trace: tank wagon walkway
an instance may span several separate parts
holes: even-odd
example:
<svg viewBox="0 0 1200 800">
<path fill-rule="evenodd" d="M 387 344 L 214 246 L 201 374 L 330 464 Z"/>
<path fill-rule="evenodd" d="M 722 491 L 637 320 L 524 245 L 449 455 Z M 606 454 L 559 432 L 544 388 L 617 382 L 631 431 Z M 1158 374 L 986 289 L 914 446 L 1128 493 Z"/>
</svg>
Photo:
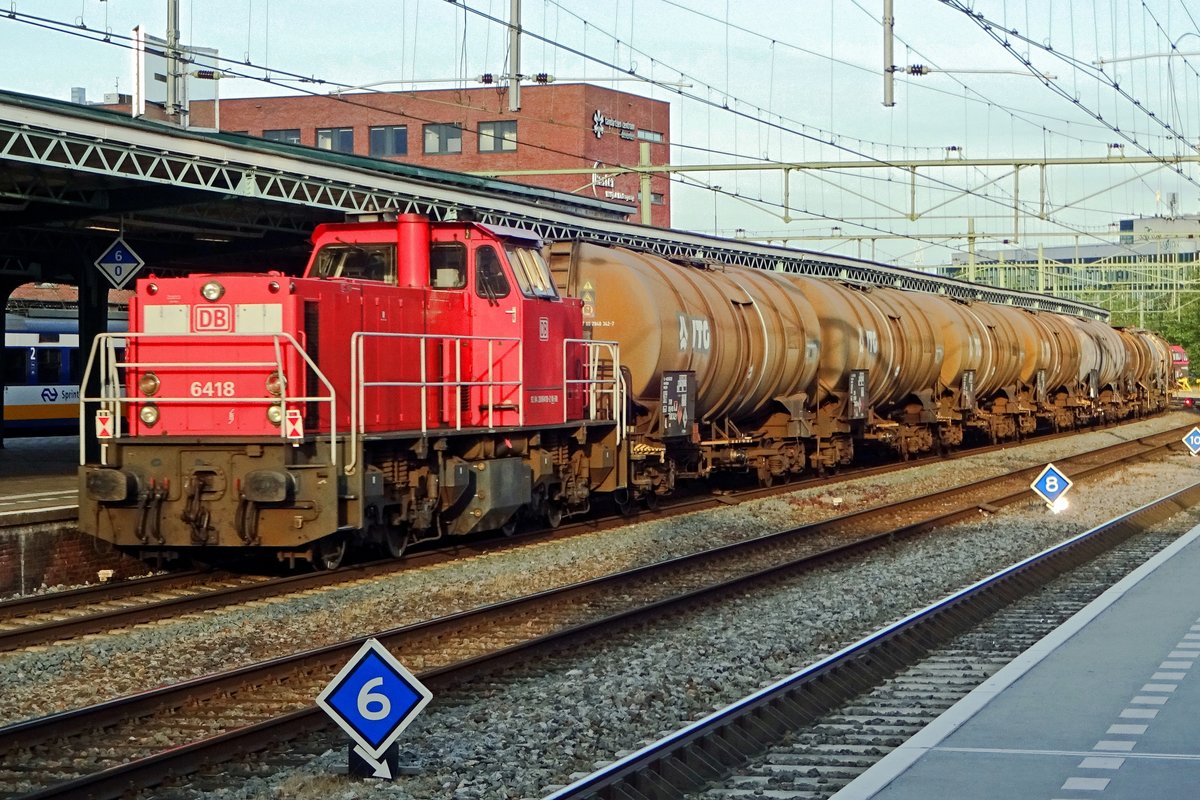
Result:
<svg viewBox="0 0 1200 800">
<path fill-rule="evenodd" d="M 1199 526 L 1095 600 L 1081 612 L 975 690 L 929 726 L 833 797 L 837 800 L 924 800 L 931 797 L 994 800 L 1019 798 L 1123 800 L 1200 797 L 1200 673 L 1200 595 L 1195 586 L 1200 569 L 1200 530 Z"/>
</svg>

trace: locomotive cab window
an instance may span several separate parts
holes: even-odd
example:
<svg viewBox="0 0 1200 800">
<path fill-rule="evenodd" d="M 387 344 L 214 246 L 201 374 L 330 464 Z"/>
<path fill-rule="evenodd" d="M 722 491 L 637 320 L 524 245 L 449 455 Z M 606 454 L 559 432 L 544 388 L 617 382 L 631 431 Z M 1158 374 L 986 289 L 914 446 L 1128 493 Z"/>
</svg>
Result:
<svg viewBox="0 0 1200 800">
<path fill-rule="evenodd" d="M 432 246 L 430 254 L 430 286 L 435 289 L 459 289 L 466 286 L 466 248 L 461 242 L 450 242 L 448 243 L 437 243 Z"/>
<path fill-rule="evenodd" d="M 397 282 L 395 246 L 391 244 L 354 244 L 341 243 L 322 247 L 318 253 L 312 275 L 316 277 L 331 278 L 345 278 L 385 282 L 393 285 Z"/>
<path fill-rule="evenodd" d="M 509 244 L 506 249 L 514 274 L 523 294 L 527 296 L 548 299 L 557 299 L 558 295 L 548 265 L 537 249 Z"/>
<path fill-rule="evenodd" d="M 506 297 L 510 294 L 510 284 L 504 272 L 500 258 L 492 246 L 481 246 L 476 252 L 475 256 L 476 278 L 476 292 L 478 296 L 487 298 L 493 301 Z"/>
</svg>

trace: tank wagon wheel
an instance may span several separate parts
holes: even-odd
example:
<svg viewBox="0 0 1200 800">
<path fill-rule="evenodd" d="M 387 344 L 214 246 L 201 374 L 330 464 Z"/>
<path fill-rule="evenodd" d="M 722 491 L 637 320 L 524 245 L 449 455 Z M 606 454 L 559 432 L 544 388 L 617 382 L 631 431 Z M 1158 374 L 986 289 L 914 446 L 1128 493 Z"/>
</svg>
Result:
<svg viewBox="0 0 1200 800">
<path fill-rule="evenodd" d="M 774 477 L 768 466 L 764 465 L 759 467 L 757 470 L 757 476 L 760 487 L 765 488 L 770 488 L 774 482 Z"/>
<path fill-rule="evenodd" d="M 412 533 L 410 529 L 406 527 L 400 527 L 388 526 L 384 537 L 386 550 L 391 557 L 398 559 L 404 557 L 409 546 L 412 540 Z"/>
<path fill-rule="evenodd" d="M 614 492 L 613 498 L 619 513 L 625 517 L 631 517 L 635 515 L 637 510 L 630 490 L 625 487 Z"/>
<path fill-rule="evenodd" d="M 652 489 L 645 494 L 645 504 L 647 509 L 651 511 L 657 511 L 659 507 L 659 498 L 656 492 Z"/>
<path fill-rule="evenodd" d="M 315 550 L 314 566 L 322 570 L 334 570 L 340 566 L 345 556 L 347 547 L 347 540 L 345 536 L 339 534 L 335 534 L 323 538 L 317 542 Z"/>
</svg>

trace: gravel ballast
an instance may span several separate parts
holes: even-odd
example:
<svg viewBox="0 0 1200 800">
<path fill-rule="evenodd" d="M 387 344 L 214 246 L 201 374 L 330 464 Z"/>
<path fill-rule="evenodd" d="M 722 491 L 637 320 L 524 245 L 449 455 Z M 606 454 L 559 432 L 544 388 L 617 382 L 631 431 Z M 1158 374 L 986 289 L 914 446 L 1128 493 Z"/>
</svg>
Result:
<svg viewBox="0 0 1200 800">
<path fill-rule="evenodd" d="M 1195 481 L 1195 462 L 1189 455 L 1176 454 L 1074 487 L 1072 512 L 1054 517 L 1036 500 L 876 555 L 853 566 L 832 568 L 783 584 L 770 595 L 746 596 L 690 618 L 629 633 L 582 657 L 563 657 L 530 674 L 509 673 L 461 695 L 437 697 L 401 740 L 408 756 L 424 766 L 422 773 L 391 784 L 355 783 L 328 774 L 346 758 L 339 739 L 330 739 L 336 749 L 292 774 L 249 780 L 213 795 L 226 798 L 277 797 L 505 798 L 541 796 L 546 787 L 637 747 L 791 672 L 910 611 L 1084 529 Z M 609 572 L 902 497 L 912 496 L 1178 425 L 1196 417 L 1178 414 L 1131 425 L 881 476 L 833 483 L 780 497 L 639 524 L 593 537 L 577 537 L 476 556 L 374 582 L 197 615 L 165 625 L 0 656 L 7 721 L 42 714 L 292 651 L 299 640 L 314 646 Z"/>
</svg>

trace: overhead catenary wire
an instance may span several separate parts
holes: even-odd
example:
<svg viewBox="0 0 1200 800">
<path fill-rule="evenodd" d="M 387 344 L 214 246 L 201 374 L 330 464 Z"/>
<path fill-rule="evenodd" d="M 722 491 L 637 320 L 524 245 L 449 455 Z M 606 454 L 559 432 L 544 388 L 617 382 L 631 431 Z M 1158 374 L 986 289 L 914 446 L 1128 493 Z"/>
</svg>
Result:
<svg viewBox="0 0 1200 800">
<path fill-rule="evenodd" d="M 303 84 L 345 86 L 334 81 L 329 81 L 312 76 L 298 75 L 266 66 L 248 65 L 252 68 L 265 70 L 263 76 L 253 75 L 242 71 L 241 76 L 268 83 L 286 86 L 290 80 Z M 944 181 L 934 179 L 930 182 L 936 186 L 946 187 L 955 191 L 964 191 L 970 196 L 975 194 L 969 189 L 964 189 Z M 857 152 L 836 141 L 836 136 L 833 141 L 825 142 L 809 135 L 810 140 L 850 152 Z M 54 20 L 45 20 L 45 22 L 53 23 L 59 27 L 42 26 L 54 30 L 80 35 L 80 31 L 63 28 L 64 23 Z M 287 86 L 292 90 L 302 93 L 322 97 L 327 96 L 307 89 L 302 86 Z M 349 102 L 355 105 L 362 105 L 369 108 L 377 108 L 376 106 L 343 98 L 337 98 L 339 102 Z M 729 108 L 731 112 L 748 118 L 752 117 L 742 110 L 737 108 Z M 782 132 L 797 133 L 788 129 L 783 124 L 776 124 L 776 129 Z M 578 155 L 553 148 L 543 147 L 544 149 L 578 157 Z M 794 206 L 791 207 L 798 212 L 812 215 L 814 212 Z M 1053 221 L 1054 225 L 1071 230 L 1071 226 L 1059 221 Z M 10 14 L 9 17 L 23 16 L 28 18 L 24 21 L 35 19 L 32 15 L 22 15 Z M 589 57 L 593 62 L 604 64 L 603 60 Z M 610 69 L 618 69 L 615 65 L 605 64 Z M 921 175 L 922 182 L 928 180 L 927 176 Z M 877 229 L 882 233 L 893 233 L 882 229 Z M 827 215 L 816 215 L 824 217 L 836 219 Z M 710 103 L 710 111 L 716 106 Z M 420 119 L 411 115 L 405 115 L 411 118 Z M 774 203 L 775 207 L 780 207 L 778 203 Z M 109 41 L 110 45 L 116 42 Z M 874 159 L 880 163 L 884 162 Z M 470 9 L 476 13 L 474 9 Z"/>
</svg>

